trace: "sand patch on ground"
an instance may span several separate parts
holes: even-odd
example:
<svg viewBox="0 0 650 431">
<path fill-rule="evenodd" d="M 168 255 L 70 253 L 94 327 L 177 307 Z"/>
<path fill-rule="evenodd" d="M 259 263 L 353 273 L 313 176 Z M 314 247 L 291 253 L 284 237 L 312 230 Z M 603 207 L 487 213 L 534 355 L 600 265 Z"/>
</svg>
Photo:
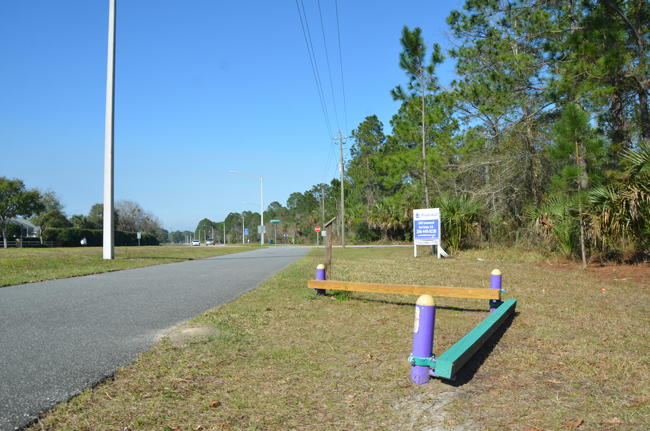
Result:
<svg viewBox="0 0 650 431">
<path fill-rule="evenodd" d="M 190 325 L 186 323 L 174 328 L 164 333 L 161 338 L 166 339 L 173 345 L 179 347 L 183 347 L 191 343 L 208 341 L 210 338 L 215 337 L 221 334 L 221 332 L 218 328 L 214 327 L 198 325 Z"/>
</svg>

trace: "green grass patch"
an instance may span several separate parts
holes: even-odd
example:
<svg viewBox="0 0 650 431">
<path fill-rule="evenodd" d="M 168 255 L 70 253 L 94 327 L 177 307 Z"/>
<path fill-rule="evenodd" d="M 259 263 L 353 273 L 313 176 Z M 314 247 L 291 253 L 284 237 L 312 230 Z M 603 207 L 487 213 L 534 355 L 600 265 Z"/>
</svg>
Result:
<svg viewBox="0 0 650 431">
<path fill-rule="evenodd" d="M 332 279 L 351 281 L 471 287 L 489 287 L 491 269 L 501 269 L 507 297 L 518 299 L 517 313 L 459 373 L 457 382 L 434 380 L 424 387 L 410 384 L 407 358 L 411 351 L 415 296 L 366 294 L 318 297 L 305 286 L 325 257 L 318 249 L 233 302 L 206 312 L 169 334 L 154 349 L 139 356 L 135 363 L 119 370 L 114 377 L 44 415 L 32 429 L 81 430 L 227 430 L 373 430 L 416 429 L 446 425 L 487 429 L 568 429 L 566 425 L 580 423 L 581 429 L 604 429 L 619 420 L 626 429 L 650 429 L 650 355 L 647 347 L 650 336 L 650 291 L 637 282 L 612 282 L 594 273 L 537 263 L 538 256 L 501 250 L 462 253 L 456 259 L 440 260 L 426 256 L 413 259 L 411 249 L 333 249 Z M 439 356 L 487 316 L 487 300 L 438 298 L 434 352 Z"/>
<path fill-rule="evenodd" d="M 48 248 L 16 248 L 0 249 L 0 287 L 56 279 L 88 275 L 126 269 L 164 264 L 248 251 L 252 247 L 238 247 L 234 246 L 222 247 L 194 247 L 182 245 L 163 245 L 165 246 L 115 247 L 115 260 L 104 260 L 102 247 Z"/>
</svg>

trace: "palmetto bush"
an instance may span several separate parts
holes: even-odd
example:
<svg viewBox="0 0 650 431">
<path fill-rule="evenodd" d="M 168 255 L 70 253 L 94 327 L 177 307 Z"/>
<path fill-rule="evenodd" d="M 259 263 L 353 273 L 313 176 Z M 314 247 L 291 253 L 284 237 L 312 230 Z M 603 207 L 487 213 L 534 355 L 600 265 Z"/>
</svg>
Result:
<svg viewBox="0 0 650 431">
<path fill-rule="evenodd" d="M 551 246 L 565 256 L 571 256 L 579 247 L 579 216 L 577 208 L 578 199 L 576 195 L 572 197 L 564 195 L 551 196 L 542 206 L 529 206 L 525 208 L 524 213 L 525 217 L 532 223 L 534 229 L 538 231 L 544 239 L 548 240 Z"/>
<path fill-rule="evenodd" d="M 629 167 L 625 173 L 607 185 L 601 185 L 593 188 L 588 195 L 589 207 L 589 220 L 590 234 L 601 249 L 605 250 L 621 246 L 627 242 L 631 242 L 640 251 L 646 252 L 650 251 L 650 148 L 642 144 L 637 150 L 625 153 L 623 158 Z"/>
<path fill-rule="evenodd" d="M 476 230 L 473 224 L 478 221 L 481 207 L 481 202 L 471 200 L 468 196 L 464 195 L 446 195 L 441 197 L 436 200 L 436 206 L 440 208 L 440 213 L 442 226 L 441 230 L 444 239 L 452 250 L 459 250 L 464 246 L 470 234 Z"/>
<path fill-rule="evenodd" d="M 368 216 L 368 223 L 371 228 L 379 229 L 383 241 L 388 241 L 391 233 L 395 234 L 402 231 L 406 225 L 404 217 L 404 209 L 399 205 L 387 199 L 385 199 L 373 205 Z"/>
</svg>

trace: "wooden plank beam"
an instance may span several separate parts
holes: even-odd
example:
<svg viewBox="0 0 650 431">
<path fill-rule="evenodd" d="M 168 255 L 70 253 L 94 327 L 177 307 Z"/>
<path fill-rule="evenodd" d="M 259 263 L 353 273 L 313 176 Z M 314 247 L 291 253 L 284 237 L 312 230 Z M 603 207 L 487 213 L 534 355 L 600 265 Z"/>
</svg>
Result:
<svg viewBox="0 0 650 431">
<path fill-rule="evenodd" d="M 436 359 L 435 374 L 443 378 L 451 379 L 457 372 L 480 348 L 504 321 L 515 311 L 516 303 L 516 299 L 508 299 L 496 310 L 459 341 Z"/>
<path fill-rule="evenodd" d="M 381 284 L 350 282 L 309 280 L 307 288 L 314 289 L 345 290 L 352 291 L 382 293 L 420 295 L 427 294 L 436 297 L 450 297 L 501 300 L 501 289 L 466 288 L 446 287 L 435 287 L 410 285 Z"/>
</svg>

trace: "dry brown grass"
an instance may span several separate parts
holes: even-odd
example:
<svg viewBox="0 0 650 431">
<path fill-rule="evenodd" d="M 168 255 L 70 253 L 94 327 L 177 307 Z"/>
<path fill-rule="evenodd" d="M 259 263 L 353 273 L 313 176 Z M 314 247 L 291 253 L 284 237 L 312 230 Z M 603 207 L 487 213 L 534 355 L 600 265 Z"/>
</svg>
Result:
<svg viewBox="0 0 650 431">
<path fill-rule="evenodd" d="M 194 336 L 173 334 L 109 380 L 47 413 L 33 429 L 140 430 L 350 430 L 436 429 L 444 424 L 461 429 L 566 430 L 568 425 L 581 423 L 578 429 L 650 429 L 650 356 L 648 350 L 650 314 L 650 291 L 636 281 L 613 282 L 586 271 L 569 271 L 552 261 L 539 265 L 540 256 L 504 250 L 467 252 L 452 260 L 439 260 L 428 257 L 412 258 L 412 249 L 334 249 L 332 279 L 388 283 L 482 287 L 489 284 L 490 271 L 496 267 L 503 271 L 506 296 L 518 299 L 517 313 L 459 373 L 457 382 L 434 380 L 424 387 L 410 384 L 408 358 L 412 341 L 413 297 L 372 294 L 331 295 L 317 298 L 306 286 L 306 280 L 315 276 L 315 266 L 323 261 L 323 251 L 314 251 L 255 290 L 232 302 L 193 319 L 188 328 L 202 328 Z M 487 316 L 487 301 L 439 298 L 434 353 L 440 354 Z"/>
</svg>

